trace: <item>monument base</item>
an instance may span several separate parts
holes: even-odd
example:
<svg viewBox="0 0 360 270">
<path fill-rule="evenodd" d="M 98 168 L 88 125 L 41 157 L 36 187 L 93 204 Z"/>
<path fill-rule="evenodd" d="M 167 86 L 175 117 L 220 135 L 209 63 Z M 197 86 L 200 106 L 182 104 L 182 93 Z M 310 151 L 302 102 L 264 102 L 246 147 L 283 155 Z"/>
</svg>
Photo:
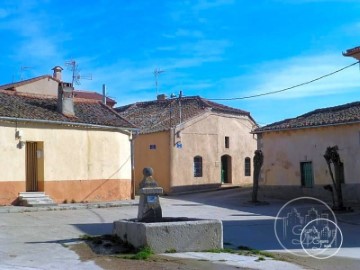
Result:
<svg viewBox="0 0 360 270">
<path fill-rule="evenodd" d="M 122 240 L 129 243 L 136 248 L 140 248 L 148 245 L 154 253 L 163 253 L 167 251 L 185 252 L 192 251 L 201 251 L 213 249 L 223 249 L 223 231 L 222 222 L 219 220 L 192 219 L 183 217 L 180 218 L 164 217 L 157 222 L 146 223 L 144 222 L 140 222 L 136 219 L 132 219 L 115 221 L 113 225 L 113 234 L 117 235 Z"/>
</svg>

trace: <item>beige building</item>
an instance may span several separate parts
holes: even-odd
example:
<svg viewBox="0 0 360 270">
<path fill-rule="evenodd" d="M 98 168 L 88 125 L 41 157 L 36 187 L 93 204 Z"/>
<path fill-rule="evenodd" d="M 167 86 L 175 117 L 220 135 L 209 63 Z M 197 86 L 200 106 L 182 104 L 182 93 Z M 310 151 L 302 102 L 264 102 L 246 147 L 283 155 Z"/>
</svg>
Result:
<svg viewBox="0 0 360 270">
<path fill-rule="evenodd" d="M 42 95 L 57 97 L 58 95 L 58 88 L 59 82 L 62 82 L 62 71 L 63 69 L 59 66 L 57 66 L 52 69 L 53 71 L 53 75 L 44 75 L 29 79 L 13 83 L 6 84 L 0 86 L 0 89 L 4 90 L 8 90 L 15 91 L 18 93 L 22 93 Z M 73 90 L 73 94 L 75 98 L 82 99 L 89 99 L 93 100 L 100 101 L 109 106 L 113 108 L 116 103 L 116 101 L 106 96 L 105 89 L 106 91 L 105 85 L 103 85 L 102 94 L 95 92 L 91 91 L 77 90 Z"/>
<path fill-rule="evenodd" d="M 181 192 L 190 190 L 205 189 L 219 186 L 223 184 L 238 185 L 252 183 L 252 159 L 256 146 L 256 137 L 249 132 L 257 125 L 248 112 L 229 107 L 203 99 L 197 96 L 166 99 L 164 95 L 160 95 L 156 101 L 140 102 L 117 108 L 116 109 L 123 117 L 141 129 L 134 141 L 135 145 L 135 178 L 137 187 L 142 177 L 142 168 L 151 166 L 154 170 L 154 177 L 164 189 L 166 193 Z"/>
<path fill-rule="evenodd" d="M 262 150 L 264 155 L 264 161 L 261 174 L 260 191 L 267 196 L 289 199 L 301 196 L 312 196 L 331 201 L 331 194 L 322 187 L 332 183 L 327 164 L 323 156 L 327 147 L 338 145 L 343 168 L 342 176 L 343 180 L 343 191 L 344 199 L 359 201 L 360 195 L 360 101 L 347 104 L 313 111 L 295 118 L 278 122 L 256 129 L 253 133 L 258 135 L 258 148 Z"/>
<path fill-rule="evenodd" d="M 32 192 L 43 191 L 58 203 L 65 202 L 106 201 L 124 199 L 129 199 L 131 195 L 131 148 L 130 141 L 134 126 L 120 116 L 111 108 L 96 100 L 75 98 L 71 84 L 61 82 L 57 79 L 50 76 L 43 76 L 31 80 L 0 86 L 0 205 L 15 204 L 20 192 Z M 56 92 L 51 91 L 56 88 Z"/>
</svg>

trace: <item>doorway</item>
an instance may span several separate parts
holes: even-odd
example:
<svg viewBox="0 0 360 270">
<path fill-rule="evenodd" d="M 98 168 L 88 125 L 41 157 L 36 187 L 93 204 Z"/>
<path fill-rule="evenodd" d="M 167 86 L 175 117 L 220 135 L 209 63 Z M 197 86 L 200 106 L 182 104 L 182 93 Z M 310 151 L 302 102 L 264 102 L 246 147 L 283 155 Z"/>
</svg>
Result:
<svg viewBox="0 0 360 270">
<path fill-rule="evenodd" d="M 43 142 L 26 142 L 26 192 L 32 192 L 43 191 L 44 187 L 44 170 L 43 147 Z"/>
<path fill-rule="evenodd" d="M 231 156 L 227 155 L 223 155 L 222 157 L 221 155 L 221 182 L 224 183 L 232 183 L 232 167 Z"/>
</svg>

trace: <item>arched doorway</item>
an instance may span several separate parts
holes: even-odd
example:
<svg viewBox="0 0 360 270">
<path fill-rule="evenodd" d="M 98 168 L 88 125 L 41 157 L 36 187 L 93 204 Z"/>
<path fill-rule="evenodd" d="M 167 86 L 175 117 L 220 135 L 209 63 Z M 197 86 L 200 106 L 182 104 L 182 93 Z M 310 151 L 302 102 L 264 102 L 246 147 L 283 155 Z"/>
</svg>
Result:
<svg viewBox="0 0 360 270">
<path fill-rule="evenodd" d="M 221 155 L 221 182 L 224 183 L 232 183 L 232 167 L 231 156 L 227 155 L 223 155 L 222 157 Z"/>
</svg>

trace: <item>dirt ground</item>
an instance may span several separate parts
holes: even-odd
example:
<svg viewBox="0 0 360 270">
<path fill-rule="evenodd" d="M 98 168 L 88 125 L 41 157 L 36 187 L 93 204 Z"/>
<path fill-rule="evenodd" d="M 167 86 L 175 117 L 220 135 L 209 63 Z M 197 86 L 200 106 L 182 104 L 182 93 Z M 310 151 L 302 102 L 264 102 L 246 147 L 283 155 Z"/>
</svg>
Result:
<svg viewBox="0 0 360 270">
<path fill-rule="evenodd" d="M 123 247 L 118 245 L 110 245 L 106 240 L 99 244 L 91 240 L 75 244 L 69 246 L 69 248 L 77 253 L 82 261 L 86 261 L 90 260 L 95 262 L 100 267 L 107 270 L 127 269 L 130 270 L 141 270 L 145 269 L 150 270 L 201 270 L 205 269 L 210 270 L 223 270 L 246 269 L 248 268 L 242 268 L 217 264 L 212 263 L 208 261 L 171 258 L 159 255 L 152 255 L 148 260 L 141 260 L 125 259 L 115 255 L 123 250 Z"/>
</svg>

